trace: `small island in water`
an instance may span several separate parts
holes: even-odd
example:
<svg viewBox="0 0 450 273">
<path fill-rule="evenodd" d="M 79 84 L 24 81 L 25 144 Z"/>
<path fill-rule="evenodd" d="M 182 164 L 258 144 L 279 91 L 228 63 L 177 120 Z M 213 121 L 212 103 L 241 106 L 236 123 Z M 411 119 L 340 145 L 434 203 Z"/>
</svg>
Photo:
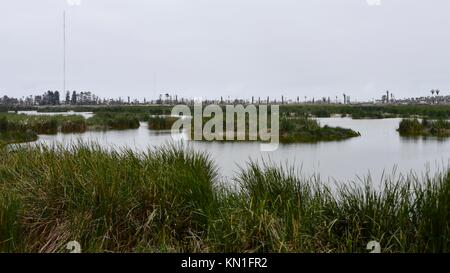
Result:
<svg viewBox="0 0 450 273">
<path fill-rule="evenodd" d="M 305 117 L 298 118 L 296 117 L 280 117 L 279 132 L 279 142 L 284 144 L 297 143 L 314 143 L 324 141 L 339 141 L 361 136 L 361 134 L 351 129 L 343 128 L 339 127 L 321 126 L 318 120 Z M 248 121 L 246 121 L 245 128 L 245 140 L 241 140 L 237 138 L 238 131 L 237 126 L 237 122 L 234 123 L 234 129 L 235 137 L 233 141 L 253 141 L 249 136 L 249 127 Z M 192 140 L 194 135 L 194 130 L 191 130 L 190 135 Z M 218 141 L 225 141 L 225 135 L 222 140 L 215 140 Z M 207 118 L 203 122 L 204 125 L 208 120 Z M 200 141 L 207 141 L 204 137 Z M 260 139 L 259 132 L 257 138 Z M 269 124 L 269 131 L 271 126 L 270 124 Z M 224 129 L 225 128 L 225 121 L 224 124 Z M 228 138 L 226 141 L 230 141 Z"/>
<path fill-rule="evenodd" d="M 54 135 L 58 133 L 84 133 L 87 131 L 101 130 L 105 131 L 110 130 L 117 130 L 136 129 L 140 127 L 140 121 L 136 115 L 125 113 L 119 113 L 99 112 L 92 117 L 87 119 L 80 115 L 31 115 L 11 113 L 0 113 L 0 147 L 9 144 L 23 143 L 36 141 L 39 135 Z"/>
<path fill-rule="evenodd" d="M 427 119 L 424 119 L 420 121 L 417 119 L 403 119 L 400 123 L 398 130 L 401 136 L 423 136 L 446 137 L 450 137 L 450 122 L 446 120 L 441 120 L 443 119 L 431 121 Z"/>
<path fill-rule="evenodd" d="M 326 125 L 321 127 L 318 121 L 314 119 L 304 118 L 297 118 L 293 119 L 287 118 L 282 118 L 280 121 L 280 143 L 311 143 L 323 141 L 338 141 L 360 136 L 361 134 L 351 129 L 344 128 L 340 127 L 331 127 Z"/>
</svg>

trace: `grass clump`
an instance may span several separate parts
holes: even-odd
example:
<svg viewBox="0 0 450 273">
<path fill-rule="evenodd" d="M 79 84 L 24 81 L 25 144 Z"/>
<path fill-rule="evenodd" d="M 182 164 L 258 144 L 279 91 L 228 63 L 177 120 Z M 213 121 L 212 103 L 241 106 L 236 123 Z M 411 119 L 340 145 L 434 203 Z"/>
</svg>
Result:
<svg viewBox="0 0 450 273">
<path fill-rule="evenodd" d="M 53 252 L 63 251 L 67 240 L 79 240 L 85 252 L 98 252 L 109 251 L 122 252 L 145 251 L 184 251 L 197 247 L 197 238 L 203 237 L 208 223 L 208 216 L 214 205 L 214 183 L 217 174 L 214 166 L 206 156 L 196 153 L 187 153 L 179 149 L 168 148 L 141 154 L 125 151 L 108 153 L 95 146 L 91 147 L 83 146 L 70 149 L 57 148 L 52 149 L 41 146 L 33 149 L 20 149 L 11 154 L 2 154 L 0 172 L 0 194 L 14 193 L 8 201 L 3 198 L 0 204 L 0 218 L 2 230 L 0 244 L 0 251 Z M 12 249 L 9 242 L 17 242 L 17 247 Z"/>
<path fill-rule="evenodd" d="M 62 133 L 83 133 L 87 131 L 88 129 L 87 123 L 85 118 L 81 116 L 70 116 L 70 118 L 67 118 L 62 121 L 61 122 L 60 129 Z"/>
<path fill-rule="evenodd" d="M 4 113 L 0 114 L 0 140 L 4 146 L 5 144 L 29 142 L 37 140 L 37 135 L 43 134 L 72 133 L 83 133 L 89 130 L 112 130 L 135 129 L 140 128 L 140 123 L 138 118 L 135 114 L 106 113 L 102 112 L 87 120 L 83 116 L 75 115 L 31 115 Z"/>
<path fill-rule="evenodd" d="M 337 141 L 360 136 L 360 133 L 346 128 L 325 126 L 321 127 L 318 121 L 316 120 L 305 118 L 282 118 L 280 121 L 280 142 L 283 143 L 315 142 L 324 141 Z"/>
<path fill-rule="evenodd" d="M 95 115 L 87 120 L 88 126 L 93 129 L 98 130 L 116 130 L 137 129 L 141 126 L 138 118 L 136 115 L 127 113 L 100 112 L 95 114 Z"/>
<path fill-rule="evenodd" d="M 0 132 L 0 147 L 9 144 L 13 144 L 31 142 L 35 141 L 39 138 L 37 134 L 33 132 L 28 130 L 29 131 L 21 132 L 10 131 L 4 132 Z"/>
<path fill-rule="evenodd" d="M 179 119 L 178 117 L 162 116 L 153 116 L 148 119 L 148 128 L 152 130 L 170 130 L 175 122 Z"/>
<path fill-rule="evenodd" d="M 441 120 L 431 121 L 424 118 L 421 122 L 417 119 L 403 119 L 400 123 L 398 130 L 401 136 L 425 136 L 446 137 L 450 137 L 450 122 L 446 120 Z"/>
<path fill-rule="evenodd" d="M 360 133 L 347 128 L 325 126 L 321 127 L 318 121 L 314 119 L 304 117 L 300 118 L 291 118 L 283 117 L 280 118 L 279 131 L 279 139 L 280 143 L 311 143 L 323 141 L 338 141 L 360 136 Z M 245 140 L 239 140 L 238 136 L 240 132 L 238 130 L 238 123 L 235 116 L 234 129 L 234 139 L 230 140 L 226 138 L 226 120 L 223 121 L 223 125 L 224 131 L 222 132 L 223 136 L 221 141 L 252 141 L 250 137 L 250 126 L 248 118 L 245 121 Z M 191 120 L 191 129 L 190 136 L 192 140 L 194 138 L 195 120 Z M 256 135 L 252 135 L 258 140 L 261 139 L 258 129 L 259 123 L 255 128 L 257 129 Z M 212 118 L 203 118 L 203 126 Z M 269 119 L 267 128 L 271 129 L 271 123 Z M 203 135 L 201 140 L 206 141 L 205 137 Z M 212 133 L 215 133 L 216 128 L 213 128 Z"/>
<path fill-rule="evenodd" d="M 21 114 L 0 114 L 0 140 L 5 144 L 30 142 L 37 140 L 39 134 L 57 134 L 58 132 L 69 133 L 81 133 L 86 131 L 86 120 L 81 116 L 63 116 L 57 115 L 55 116 L 39 115 L 34 116 Z"/>
<path fill-rule="evenodd" d="M 267 164 L 250 163 L 247 169 L 241 171 L 236 181 L 241 187 L 241 191 L 232 195 L 227 206 L 220 211 L 222 217 L 217 221 L 213 234 L 215 242 L 226 242 L 221 245 L 221 251 L 234 252 L 366 252 L 366 244 L 373 239 L 381 243 L 383 252 L 448 252 L 450 245 L 450 172 L 435 178 L 426 178 L 423 182 L 412 176 L 395 180 L 386 179 L 381 190 L 373 187 L 369 180 L 358 184 L 344 184 L 335 192 L 315 179 L 303 179 L 293 169 Z"/>
</svg>

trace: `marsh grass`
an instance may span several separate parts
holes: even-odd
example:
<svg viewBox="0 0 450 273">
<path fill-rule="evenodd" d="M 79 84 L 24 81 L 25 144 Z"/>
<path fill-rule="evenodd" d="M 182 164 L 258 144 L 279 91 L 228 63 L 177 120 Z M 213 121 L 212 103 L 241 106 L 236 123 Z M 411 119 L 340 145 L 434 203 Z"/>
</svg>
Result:
<svg viewBox="0 0 450 273">
<path fill-rule="evenodd" d="M 179 251 L 187 247 L 206 227 L 211 206 L 214 202 L 213 183 L 216 179 L 216 170 L 209 159 L 203 155 L 195 153 L 186 153 L 181 150 L 170 148 L 139 154 L 126 150 L 107 152 L 97 147 L 73 147 L 66 149 L 61 147 L 51 148 L 40 146 L 34 149 L 19 149 L 5 157 L 2 155 L 0 171 L 0 192 L 12 198 L 11 192 L 16 192 L 21 207 L 20 211 L 11 209 L 10 201 L 2 205 L 0 226 L 9 227 L 19 223 L 24 229 L 3 231 L 0 242 L 20 240 L 24 249 L 17 248 L 16 251 L 46 252 L 62 252 L 68 239 L 80 240 L 85 251 L 133 251 L 137 249 L 144 251 L 157 251 L 162 250 Z M 5 246 L 2 242 L 0 249 L 6 251 Z M 19 232 L 19 237 L 10 236 Z"/>
<path fill-rule="evenodd" d="M 36 141 L 38 138 L 37 134 L 29 130 L 23 132 L 10 131 L 6 131 L 0 132 L 0 147 L 10 144 L 24 143 L 29 142 Z"/>
<path fill-rule="evenodd" d="M 179 117 L 163 116 L 153 116 L 148 118 L 148 128 L 152 130 L 170 130 L 175 122 L 179 119 Z"/>
<path fill-rule="evenodd" d="M 37 140 L 39 134 L 57 134 L 58 132 L 67 133 L 82 133 L 86 131 L 86 120 L 81 116 L 63 116 L 59 115 L 51 116 L 41 115 L 37 116 L 18 114 L 0 114 L 0 141 L 7 144 L 16 143 L 21 143 L 35 141 Z"/>
<path fill-rule="evenodd" d="M 86 120 L 83 116 L 77 115 L 31 115 L 4 113 L 0 114 L 0 145 L 15 143 L 31 142 L 37 140 L 37 135 L 50 135 L 60 133 L 83 133 L 89 130 L 115 130 L 136 129 L 140 127 L 140 123 L 139 118 L 143 118 L 139 114 L 121 113 L 111 113 L 101 112 Z"/>
<path fill-rule="evenodd" d="M 325 126 L 321 126 L 317 120 L 304 117 L 299 118 L 295 117 L 280 117 L 279 132 L 279 139 L 280 143 L 312 143 L 324 141 L 338 141 L 360 136 L 360 133 L 346 128 Z M 229 140 L 224 137 L 220 141 L 238 141 L 238 126 L 237 117 L 235 117 L 234 126 L 234 139 Z M 250 127 L 248 118 L 245 119 L 245 141 L 250 141 Z M 194 140 L 194 120 L 192 120 L 190 136 Z M 212 118 L 203 118 L 203 126 Z M 224 132 L 227 131 L 226 121 L 224 119 L 223 124 Z M 271 126 L 270 119 L 267 126 L 270 130 Z M 256 139 L 261 139 L 258 131 Z M 260 124 L 257 124 L 256 129 L 258 130 Z M 213 127 L 213 134 L 217 128 Z M 203 135 L 203 141 L 206 141 Z"/>
<path fill-rule="evenodd" d="M 424 118 L 421 122 L 417 119 L 403 119 L 399 125 L 398 131 L 401 136 L 425 136 L 446 137 L 450 137 L 450 122 L 446 120 L 437 120 L 431 121 Z"/>
<path fill-rule="evenodd" d="M 135 129 L 139 129 L 140 125 L 139 119 L 137 115 L 128 113 L 103 112 L 98 112 L 92 117 L 87 120 L 87 123 L 90 128 L 94 130 L 118 130 Z"/>
<path fill-rule="evenodd" d="M 329 117 L 334 114 L 338 114 L 352 117 L 354 119 L 377 119 L 399 117 L 406 117 L 419 116 L 423 118 L 438 119 L 450 119 L 450 107 L 447 105 L 314 105 L 310 105 L 282 105 L 280 108 L 281 113 L 286 116 L 293 115 L 297 117 L 311 116 L 318 117 Z"/>
<path fill-rule="evenodd" d="M 319 122 L 315 119 L 303 118 L 282 118 L 280 121 L 280 142 L 283 143 L 314 142 L 325 141 L 338 141 L 360 136 L 360 133 L 347 128 L 324 126 L 320 126 Z"/>
<path fill-rule="evenodd" d="M 290 104 L 288 105 L 280 105 L 280 111 L 282 116 L 309 117 L 330 117 L 334 114 L 344 116 L 349 116 L 355 119 L 375 119 L 399 117 L 407 118 L 416 117 L 435 119 L 450 119 L 450 107 L 446 105 L 354 105 L 326 104 Z M 118 113 L 128 113 L 138 115 L 140 121 L 146 122 L 150 115 L 171 115 L 172 106 L 164 105 L 152 105 L 150 106 L 67 106 L 55 107 L 22 109 L 25 110 L 36 110 L 40 112 L 54 112 L 72 110 L 78 112 L 91 112 L 99 113 L 103 112 Z M 0 105 L 0 111 L 17 110 L 13 107 L 7 107 L 3 109 Z"/>
<path fill-rule="evenodd" d="M 375 189 L 368 180 L 358 184 L 344 184 L 333 190 L 316 179 L 303 178 L 295 169 L 268 163 L 251 162 L 240 170 L 234 179 L 238 188 L 234 190 L 222 185 L 215 164 L 206 154 L 195 152 L 185 147 L 168 146 L 139 153 L 128 150 L 104 150 L 96 145 L 78 144 L 67 148 L 42 146 L 17 148 L 13 152 L 0 150 L 0 252 L 64 252 L 66 242 L 74 240 L 80 241 L 84 252 L 365 252 L 367 241 L 378 240 L 384 252 L 448 252 L 450 244 L 450 178 L 448 170 L 433 178 L 409 176 L 396 179 L 385 179 L 382 189 Z"/>
</svg>

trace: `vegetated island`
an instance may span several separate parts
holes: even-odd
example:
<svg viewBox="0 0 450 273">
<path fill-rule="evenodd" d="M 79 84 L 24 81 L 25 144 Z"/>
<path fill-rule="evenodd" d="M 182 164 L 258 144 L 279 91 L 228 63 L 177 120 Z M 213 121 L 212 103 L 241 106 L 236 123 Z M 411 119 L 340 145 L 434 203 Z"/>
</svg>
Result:
<svg viewBox="0 0 450 273">
<path fill-rule="evenodd" d="M 140 122 L 139 118 L 135 114 L 129 113 L 123 113 L 103 112 L 99 112 L 92 117 L 86 120 L 90 130 L 117 130 L 138 129 L 140 126 Z"/>
<path fill-rule="evenodd" d="M 339 141 L 361 136 L 361 134 L 351 129 L 343 128 L 339 127 L 321 126 L 317 120 L 309 118 L 289 118 L 283 117 L 280 118 L 279 131 L 280 131 L 279 138 L 280 143 L 288 144 L 293 143 L 312 143 L 324 141 Z M 249 141 L 249 125 L 248 120 L 246 120 L 245 129 L 245 140 L 239 140 L 237 136 L 238 131 L 237 126 L 237 122 L 234 123 L 234 131 L 235 135 L 233 140 L 225 139 L 224 135 L 221 140 L 214 140 L 217 141 Z M 194 140 L 194 127 L 192 123 L 190 137 Z M 208 121 L 208 118 L 204 118 L 203 125 Z M 201 141 L 206 141 L 203 135 Z M 226 128 L 225 120 L 223 126 L 223 128 Z M 270 121 L 268 126 L 270 132 Z M 258 132 L 257 139 L 260 139 Z M 225 135 L 226 131 L 222 133 Z"/>
<path fill-rule="evenodd" d="M 139 119 L 134 115 L 126 113 L 105 113 L 101 112 L 96 114 L 91 118 L 87 119 L 80 115 L 31 115 L 8 113 L 0 113 L 0 145 L 22 143 L 36 141 L 39 135 L 50 135 L 59 133 L 83 133 L 89 130 L 114 130 L 135 129 L 139 128 L 140 124 Z"/>
<path fill-rule="evenodd" d="M 322 127 L 317 120 L 308 118 L 280 118 L 280 143 L 311 143 L 323 141 L 339 141 L 361 136 L 361 134 L 351 129 L 339 127 L 331 127 L 327 125 Z"/>
<path fill-rule="evenodd" d="M 403 119 L 400 123 L 398 131 L 401 136 L 430 136 L 442 138 L 446 137 L 450 137 L 450 122 L 446 120 L 433 120 L 423 119 L 421 122 L 417 119 Z"/>
<path fill-rule="evenodd" d="M 152 116 L 148 118 L 148 128 L 151 130 L 168 130 L 172 129 L 173 124 L 179 119 L 179 117 L 167 116 Z"/>
</svg>

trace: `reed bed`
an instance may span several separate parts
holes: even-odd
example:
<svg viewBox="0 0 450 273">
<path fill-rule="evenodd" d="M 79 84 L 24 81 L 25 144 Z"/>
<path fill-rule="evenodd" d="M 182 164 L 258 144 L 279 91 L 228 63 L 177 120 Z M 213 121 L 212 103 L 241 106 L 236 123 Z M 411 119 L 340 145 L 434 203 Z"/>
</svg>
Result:
<svg viewBox="0 0 450 273">
<path fill-rule="evenodd" d="M 0 140 L 7 144 L 12 143 L 20 143 L 33 141 L 37 140 L 37 134 L 57 134 L 58 132 L 69 133 L 82 133 L 87 130 L 86 121 L 83 116 L 66 116 L 58 115 L 52 116 L 42 115 L 6 114 L 0 114 Z"/>
<path fill-rule="evenodd" d="M 195 152 L 185 147 L 168 146 L 139 153 L 128 150 L 104 150 L 96 145 L 76 144 L 69 148 L 40 146 L 16 148 L 12 151 L 0 150 L 0 252 L 65 252 L 67 241 L 78 240 L 85 252 L 365 252 L 366 244 L 372 240 L 380 241 L 383 252 L 448 252 L 450 245 L 450 169 L 436 176 L 419 178 L 412 176 L 385 180 L 382 189 L 373 188 L 369 180 L 359 184 L 344 184 L 333 190 L 316 179 L 305 179 L 293 169 L 268 163 L 261 164 L 251 162 L 240 171 L 233 180 L 238 189 L 231 189 L 221 181 L 215 164 L 207 154 Z"/>
<path fill-rule="evenodd" d="M 135 114 L 119 113 L 106 113 L 102 112 L 95 115 L 87 120 L 82 116 L 78 115 L 32 115 L 4 113 L 0 115 L 0 144 L 3 145 L 7 144 L 29 142 L 37 140 L 37 135 L 45 134 L 70 133 L 83 133 L 89 130 L 113 130 L 136 129 L 140 127 L 139 116 Z"/>
<path fill-rule="evenodd" d="M 322 141 L 338 141 L 360 136 L 360 133 L 347 128 L 324 126 L 322 127 L 317 120 L 306 118 L 282 118 L 280 121 L 280 143 L 301 143 L 308 142 L 310 143 Z"/>
<path fill-rule="evenodd" d="M 163 116 L 153 116 L 148 118 L 148 128 L 152 130 L 170 130 L 175 122 L 179 119 L 179 117 Z"/>
<path fill-rule="evenodd" d="M 4 132 L 0 132 L 0 147 L 3 147 L 9 144 L 23 143 L 35 141 L 38 139 L 38 135 L 35 133 L 29 130 L 28 130 L 24 132 L 20 132 L 12 131 L 14 132 L 8 131 Z"/>
<path fill-rule="evenodd" d="M 307 116 L 322 117 L 330 117 L 334 114 L 337 114 L 345 116 L 350 116 L 355 119 L 377 119 L 399 117 L 403 117 L 405 118 L 417 116 L 424 118 L 437 119 L 450 119 L 450 107 L 447 105 L 323 105 L 315 105 L 311 104 L 309 105 L 281 105 L 280 109 L 282 114 L 288 116 L 287 115 L 301 117 Z"/>
<path fill-rule="evenodd" d="M 360 133 L 347 128 L 324 126 L 322 127 L 317 120 L 304 117 L 299 118 L 295 117 L 280 117 L 279 132 L 279 141 L 284 144 L 295 143 L 314 143 L 324 141 L 340 141 L 355 137 L 359 137 Z M 238 124 L 237 119 L 235 116 L 234 127 L 234 139 L 227 139 L 223 136 L 221 141 L 238 141 Z M 245 129 L 245 141 L 250 141 L 250 127 L 249 120 L 246 118 L 244 127 Z M 191 131 L 190 133 L 191 139 L 194 139 L 195 121 L 191 120 Z M 227 133 L 227 125 L 224 119 L 223 124 L 224 132 Z M 203 126 L 212 118 L 203 118 Z M 260 137 L 259 132 L 256 132 L 256 137 L 259 141 Z M 270 120 L 267 127 L 271 128 Z M 258 124 L 254 127 L 257 129 L 259 125 Z M 206 141 L 203 135 L 203 141 Z"/>
<path fill-rule="evenodd" d="M 403 119 L 399 125 L 398 132 L 403 136 L 425 136 L 446 137 L 450 137 L 450 122 L 446 120 L 435 120 L 431 121 L 427 119 L 420 121 L 417 119 Z"/>
<path fill-rule="evenodd" d="M 92 117 L 87 120 L 87 123 L 90 128 L 96 130 L 116 130 L 137 129 L 140 127 L 140 123 L 139 119 L 135 114 L 125 113 L 102 112 L 98 112 Z"/>
</svg>

